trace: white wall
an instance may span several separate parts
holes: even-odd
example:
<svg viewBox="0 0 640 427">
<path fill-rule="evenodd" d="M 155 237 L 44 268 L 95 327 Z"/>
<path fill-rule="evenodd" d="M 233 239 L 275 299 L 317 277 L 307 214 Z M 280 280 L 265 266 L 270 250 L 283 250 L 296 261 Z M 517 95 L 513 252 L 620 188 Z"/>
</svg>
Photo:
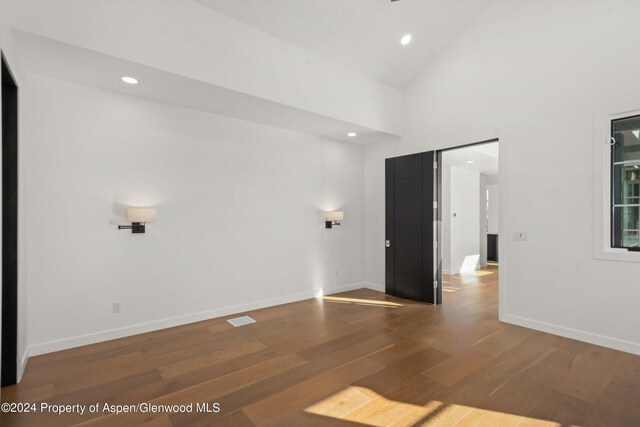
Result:
<svg viewBox="0 0 640 427">
<path fill-rule="evenodd" d="M 487 183 L 488 177 L 483 174 L 479 174 L 479 211 L 478 209 L 479 216 L 479 252 L 480 256 L 479 263 L 479 267 L 485 267 L 487 264 L 487 212 Z"/>
<path fill-rule="evenodd" d="M 640 2 L 635 1 L 577 1 L 495 2 L 406 92 L 406 122 L 403 141 L 387 148 L 373 147 L 366 155 L 366 176 L 371 177 L 381 173 L 370 170 L 383 166 L 377 155 L 394 156 L 500 137 L 501 261 L 500 316 L 502 320 L 640 354 L 640 287 L 636 279 L 640 274 L 640 263 L 597 260 L 593 258 L 592 210 L 592 141 L 604 132 L 594 127 L 600 111 L 621 112 L 640 107 L 640 56 L 628 53 L 640 51 Z M 365 263 L 367 281 L 385 283 L 378 266 L 384 263 L 384 251 L 368 251 Z M 514 231 L 528 231 L 528 242 L 518 242 L 508 239 Z M 367 202 L 367 213 L 376 206 Z M 366 234 L 380 232 L 367 228 Z"/>
<path fill-rule="evenodd" d="M 394 140 L 389 142 L 367 145 L 365 152 L 364 188 L 365 218 L 364 249 L 365 257 L 365 279 L 368 287 L 384 291 L 385 286 L 385 260 L 384 256 L 385 242 L 385 158 L 393 157 L 394 147 L 400 140 Z"/>
<path fill-rule="evenodd" d="M 497 184 L 487 185 L 488 197 L 488 221 L 487 234 L 499 234 L 499 185 Z"/>
<path fill-rule="evenodd" d="M 443 228 L 450 228 L 450 238 L 448 242 L 444 241 L 444 249 L 450 255 L 448 272 L 443 265 L 443 273 L 448 274 L 454 274 L 472 271 L 479 267 L 480 248 L 479 237 L 479 195 L 480 185 L 479 172 L 453 166 L 450 169 L 449 189 L 450 193 L 450 205 L 448 218 L 445 222 L 443 210 Z"/>
<path fill-rule="evenodd" d="M 52 79 L 29 75 L 22 94 L 30 125 L 23 132 L 23 162 L 29 166 L 23 184 L 28 228 L 22 242 L 28 247 L 29 283 L 29 341 L 30 355 L 265 305 L 311 297 L 318 288 L 333 291 L 363 285 L 363 147 L 353 144 L 341 143 Z M 158 219 L 143 236 L 117 230 L 112 221 L 122 221 L 126 205 L 156 206 Z M 343 225 L 326 231 L 321 210 L 345 210 Z M 122 302 L 122 314 L 112 315 L 112 302 Z"/>
</svg>

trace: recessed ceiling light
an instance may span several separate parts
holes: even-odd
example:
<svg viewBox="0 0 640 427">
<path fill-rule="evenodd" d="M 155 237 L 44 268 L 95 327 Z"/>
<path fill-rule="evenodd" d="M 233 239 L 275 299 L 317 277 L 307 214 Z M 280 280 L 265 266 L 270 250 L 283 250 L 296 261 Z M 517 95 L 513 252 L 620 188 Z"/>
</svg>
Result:
<svg viewBox="0 0 640 427">
<path fill-rule="evenodd" d="M 634 136 L 638 139 L 640 139 L 640 130 L 633 130 L 632 132 Z"/>
<path fill-rule="evenodd" d="M 475 162 L 473 160 L 469 160 L 465 163 L 469 164 L 473 164 Z"/>
<path fill-rule="evenodd" d="M 122 81 L 128 84 L 134 85 L 138 83 L 138 81 L 136 78 L 128 76 L 124 76 L 120 79 L 122 79 Z"/>
<path fill-rule="evenodd" d="M 401 45 L 406 45 L 410 43 L 412 38 L 413 37 L 409 34 L 407 34 L 403 36 L 400 41 Z"/>
<path fill-rule="evenodd" d="M 352 137 L 358 136 L 357 135 L 357 133 L 355 132 L 351 132 L 347 133 L 347 136 Z"/>
</svg>

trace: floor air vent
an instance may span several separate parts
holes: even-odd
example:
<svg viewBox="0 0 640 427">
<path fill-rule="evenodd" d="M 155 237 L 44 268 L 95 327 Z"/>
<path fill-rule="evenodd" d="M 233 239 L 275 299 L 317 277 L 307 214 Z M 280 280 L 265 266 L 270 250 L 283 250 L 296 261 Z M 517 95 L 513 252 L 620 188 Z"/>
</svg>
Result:
<svg viewBox="0 0 640 427">
<path fill-rule="evenodd" d="M 228 322 L 235 327 L 237 327 L 257 322 L 252 318 L 248 316 L 243 316 L 241 317 L 234 318 L 232 319 L 228 319 L 227 322 Z"/>
</svg>

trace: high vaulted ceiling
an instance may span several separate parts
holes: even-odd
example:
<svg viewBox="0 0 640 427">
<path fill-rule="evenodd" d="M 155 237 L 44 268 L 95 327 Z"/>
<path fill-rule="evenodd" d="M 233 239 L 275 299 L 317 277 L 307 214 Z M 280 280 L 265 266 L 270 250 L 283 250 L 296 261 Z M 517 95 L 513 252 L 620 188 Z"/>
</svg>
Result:
<svg viewBox="0 0 640 427">
<path fill-rule="evenodd" d="M 323 57 L 193 1 L 185 0 L 150 1 L 144 0 L 0 0 L 2 21 L 11 30 L 9 34 L 19 52 L 23 72 L 47 76 L 249 121 L 353 143 L 365 144 L 402 136 L 402 93 L 392 88 Z M 133 76 L 140 82 L 134 87 L 121 82 L 121 76 Z"/>
<path fill-rule="evenodd" d="M 348 142 L 364 144 L 400 137 L 403 131 L 403 89 L 421 73 L 431 61 L 459 36 L 489 4 L 490 0 L 266 0 L 177 0 L 157 1 L 135 0 L 1 0 L 3 19 L 20 49 L 25 71 L 250 121 Z M 140 81 L 136 86 L 125 86 L 119 78 L 132 75 Z M 408 32 L 414 39 L 408 46 L 401 46 L 399 40 Z"/>
<path fill-rule="evenodd" d="M 490 0 L 404 0 L 393 2 L 386 0 L 196 0 L 207 7 L 327 58 L 348 68 L 355 70 L 396 89 L 403 90 L 489 5 Z M 406 46 L 400 46 L 400 38 L 407 33 L 412 34 L 412 42 Z"/>
</svg>

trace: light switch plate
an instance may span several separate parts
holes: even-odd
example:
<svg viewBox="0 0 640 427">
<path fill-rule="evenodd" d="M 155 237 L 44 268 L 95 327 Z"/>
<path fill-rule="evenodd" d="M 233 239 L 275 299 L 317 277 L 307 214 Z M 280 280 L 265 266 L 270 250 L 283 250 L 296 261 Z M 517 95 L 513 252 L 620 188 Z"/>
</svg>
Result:
<svg viewBox="0 0 640 427">
<path fill-rule="evenodd" d="M 528 236 L 527 232 L 513 232 L 513 240 L 516 241 L 528 241 Z"/>
</svg>

